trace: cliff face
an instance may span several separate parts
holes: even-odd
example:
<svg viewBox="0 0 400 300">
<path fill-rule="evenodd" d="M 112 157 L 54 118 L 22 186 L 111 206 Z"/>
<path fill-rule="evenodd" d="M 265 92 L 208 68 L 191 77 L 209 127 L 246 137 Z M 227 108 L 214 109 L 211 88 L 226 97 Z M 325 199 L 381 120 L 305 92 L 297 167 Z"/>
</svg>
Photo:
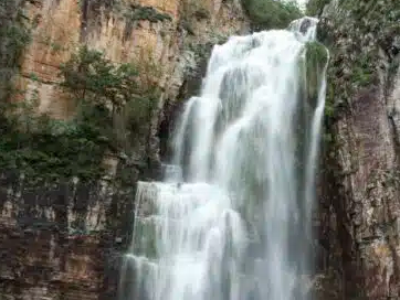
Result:
<svg viewBox="0 0 400 300">
<path fill-rule="evenodd" d="M 81 181 L 76 177 L 59 180 L 42 180 L 25 171 L 6 173 L 3 168 L 0 181 L 0 299 L 89 299 L 106 298 L 114 299 L 118 280 L 119 256 L 129 239 L 133 217 L 135 183 L 138 179 L 148 177 L 152 165 L 145 162 L 159 163 L 158 128 L 161 119 L 168 117 L 167 103 L 171 107 L 186 79 L 196 68 L 209 44 L 217 42 L 247 27 L 238 4 L 233 1 L 150 0 L 134 1 L 119 1 L 34 0 L 30 1 L 15 1 L 13 5 L 22 5 L 24 13 L 30 20 L 31 42 L 26 46 L 20 60 L 21 70 L 14 78 L 15 85 L 21 91 L 15 99 L 30 102 L 37 101 L 36 112 L 44 113 L 60 121 L 72 119 L 77 112 L 77 104 L 68 92 L 60 86 L 60 65 L 66 63 L 83 44 L 105 53 L 105 57 L 114 63 L 133 63 L 139 72 L 139 84 L 150 84 L 158 90 L 156 109 L 149 120 L 150 124 L 144 132 L 134 133 L 131 138 L 144 147 L 135 147 L 129 155 L 107 152 L 106 167 L 111 178 L 106 176 L 96 182 Z M 50 146 L 46 153 L 54 151 Z M 29 141 L 34 144 L 41 141 Z"/>
<path fill-rule="evenodd" d="M 161 1 L 145 0 L 138 1 L 128 0 L 99 1 L 52 0 L 28 1 L 28 14 L 35 27 L 32 33 L 32 40 L 23 58 L 22 77 L 19 84 L 26 93 L 25 97 L 29 99 L 33 94 L 40 99 L 38 108 L 40 112 L 46 112 L 54 118 L 67 118 L 74 114 L 74 104 L 56 85 L 59 80 L 59 66 L 67 61 L 80 45 L 85 44 L 89 47 L 104 52 L 106 57 L 116 63 L 134 63 L 143 77 L 150 76 L 147 80 L 155 83 L 162 91 L 159 103 L 159 110 L 163 107 L 164 99 L 175 99 L 185 77 L 191 69 L 195 67 L 203 45 L 220 41 L 232 34 L 243 30 L 247 27 L 241 11 L 240 4 L 235 1 L 207 0 L 199 4 L 192 0 L 165 0 Z M 153 151 L 157 151 L 157 145 L 153 145 Z M 31 80 L 33 74 L 36 80 Z M 157 121 L 153 120 L 155 126 Z"/>
<path fill-rule="evenodd" d="M 400 241 L 399 237 L 400 229 L 399 176 L 398 172 L 399 154 L 399 79 L 399 58 L 400 45 L 398 40 L 400 7 L 397 1 L 329 1 L 332 3 L 319 7 L 322 14 L 322 22 L 320 30 L 320 38 L 331 49 L 325 143 L 325 152 L 322 168 L 322 191 L 320 213 L 320 242 L 322 246 L 324 275 L 320 279 L 328 285 L 324 288 L 319 286 L 322 299 L 398 299 L 400 295 Z"/>
<path fill-rule="evenodd" d="M 15 98 L 37 101 L 37 110 L 59 120 L 69 120 L 76 114 L 77 106 L 70 94 L 60 87 L 60 65 L 67 62 L 84 43 L 91 49 L 101 50 L 113 63 L 133 63 L 138 69 L 141 82 L 157 87 L 157 105 L 145 131 L 132 135 L 138 144 L 128 156 L 124 153 L 108 153 L 106 164 L 109 174 L 117 179 L 104 178 L 94 183 L 71 179 L 32 184 L 37 178 L 14 172 L 0 174 L 0 299 L 114 299 L 118 278 L 119 257 L 130 238 L 136 181 L 150 176 L 152 163 L 159 163 L 159 134 L 167 135 L 176 105 L 198 84 L 198 65 L 203 66 L 212 45 L 248 27 L 238 3 L 230 0 L 142 0 L 84 1 L 68 0 L 29 0 L 22 6 L 31 23 L 31 42 L 24 48 L 19 76 L 13 77 L 15 84 L 22 92 Z M 314 287 L 320 299 L 400 299 L 400 228 L 399 177 L 400 81 L 399 3 L 390 0 L 362 1 L 311 0 L 316 14 L 321 14 L 320 40 L 330 48 L 331 56 L 329 71 L 324 144 L 319 190 L 319 214 L 317 223 L 319 238 L 319 273 L 314 282 Z M 0 7 L 0 34 L 5 25 L 5 16 L 16 14 L 14 8 L 25 1 L 6 1 L 14 4 L 4 10 Z M 0 69 L 0 99 L 5 78 L 10 79 L 13 70 Z M 0 66 L 8 61 L 16 59 L 0 55 Z M 167 152 L 166 145 L 162 143 L 161 151 Z"/>
<path fill-rule="evenodd" d="M 179 68 L 187 67 L 184 54 L 198 44 L 209 42 L 220 36 L 228 36 L 244 28 L 244 21 L 241 17 L 240 6 L 233 2 L 225 3 L 221 1 L 205 1 L 200 5 L 193 5 L 190 0 L 175 0 L 153 1 L 149 0 L 133 1 L 84 1 L 64 0 L 59 1 L 45 0 L 30 2 L 28 11 L 31 19 L 35 20 L 35 27 L 32 33 L 33 40 L 26 51 L 23 61 L 22 73 L 25 78 L 22 83 L 27 90 L 38 89 L 41 111 L 50 112 L 52 116 L 61 118 L 69 116 L 72 112 L 69 108 L 72 104 L 58 94 L 58 89 L 52 84 L 58 81 L 59 66 L 66 62 L 82 42 L 93 48 L 103 51 L 112 62 L 134 62 L 139 69 L 152 62 L 157 63 L 157 76 L 153 79 L 173 97 L 175 91 L 170 87 L 175 85 L 179 87 L 182 80 Z M 39 83 L 33 82 L 29 78 L 32 73 L 38 75 Z"/>
</svg>

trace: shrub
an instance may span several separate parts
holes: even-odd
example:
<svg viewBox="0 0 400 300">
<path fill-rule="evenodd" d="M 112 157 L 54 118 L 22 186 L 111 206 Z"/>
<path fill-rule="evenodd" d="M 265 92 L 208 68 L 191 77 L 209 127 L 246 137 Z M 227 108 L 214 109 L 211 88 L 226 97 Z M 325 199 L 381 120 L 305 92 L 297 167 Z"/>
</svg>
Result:
<svg viewBox="0 0 400 300">
<path fill-rule="evenodd" d="M 157 94 L 149 82 L 144 82 L 150 72 L 149 70 L 139 78 L 138 67 L 142 72 L 143 62 L 135 66 L 129 63 L 117 65 L 106 59 L 103 53 L 95 50 L 90 50 L 84 45 L 77 54 L 72 56 L 69 62 L 61 67 L 61 74 L 64 78 L 62 86 L 72 93 L 78 105 L 81 117 L 93 118 L 100 133 L 111 142 L 112 148 L 128 148 L 133 145 L 128 140 L 134 141 L 133 134 L 137 137 L 144 135 L 151 118 L 151 114 L 157 100 Z M 102 110 L 108 117 L 97 118 L 95 113 Z"/>
<path fill-rule="evenodd" d="M 0 112 L 0 134 L 2 138 L 0 142 L 0 168 L 3 172 L 22 173 L 29 179 L 29 184 L 34 185 L 71 179 L 73 177 L 79 178 L 81 182 L 95 182 L 104 175 L 103 160 L 106 152 L 117 153 L 124 152 L 129 154 L 133 149 L 129 140 L 140 140 L 146 134 L 144 125 L 148 125 L 149 119 L 141 118 L 142 115 L 149 116 L 154 98 L 146 94 L 141 94 L 138 82 L 138 73 L 132 64 L 114 64 L 105 58 L 104 54 L 98 51 L 82 47 L 67 63 L 60 68 L 63 79 L 61 85 L 77 104 L 77 114 L 70 120 L 54 120 L 45 115 L 36 115 L 34 105 L 27 105 L 27 101 L 15 105 L 9 102 L 3 104 L 6 109 Z"/>
<path fill-rule="evenodd" d="M 31 39 L 30 25 L 30 21 L 24 14 L 22 7 L 25 1 L 9 0 L 2 0 L 0 3 L 0 102 L 1 102 L 10 97 L 13 92 L 11 82 L 14 75 L 18 72 L 20 65 L 20 58 L 25 48 L 29 43 Z"/>
<path fill-rule="evenodd" d="M 131 96 L 137 89 L 136 81 L 137 73 L 134 67 L 130 64 L 115 65 L 110 61 L 105 58 L 103 53 L 95 50 L 90 50 L 84 45 L 77 54 L 73 55 L 67 63 L 61 66 L 61 74 L 65 80 L 60 84 L 74 94 L 75 99 L 83 102 L 90 101 L 94 104 L 103 105 L 110 104 L 113 110 L 127 102 Z"/>
<path fill-rule="evenodd" d="M 144 21 L 146 20 L 152 23 L 154 23 L 166 21 L 172 21 L 172 17 L 170 15 L 163 13 L 157 11 L 154 7 L 148 6 L 143 6 L 135 4 L 133 5 L 134 4 L 128 6 L 125 13 L 125 17 L 130 21 Z"/>
<path fill-rule="evenodd" d="M 260 30 L 278 28 L 286 28 L 290 22 L 301 17 L 302 14 L 295 1 L 285 2 L 278 1 L 272 0 L 241 0 L 242 6 L 245 12 L 253 24 L 254 30 Z"/>
<path fill-rule="evenodd" d="M 330 0 L 309 0 L 307 3 L 306 7 L 307 15 L 316 16 L 320 15 L 325 6 L 326 5 L 330 3 Z"/>
</svg>

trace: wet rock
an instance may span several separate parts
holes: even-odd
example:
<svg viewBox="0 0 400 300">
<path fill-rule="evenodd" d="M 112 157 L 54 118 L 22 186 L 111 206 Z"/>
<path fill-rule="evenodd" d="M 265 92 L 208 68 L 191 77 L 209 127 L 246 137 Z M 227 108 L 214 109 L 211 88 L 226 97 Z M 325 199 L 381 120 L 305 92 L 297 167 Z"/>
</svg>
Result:
<svg viewBox="0 0 400 300">
<path fill-rule="evenodd" d="M 373 9 L 366 3 L 341 3 L 335 8 L 325 9 L 321 24 L 326 35 L 323 40 L 331 50 L 331 61 L 328 79 L 331 96 L 328 100 L 328 104 L 338 107 L 338 100 L 342 99 L 346 105 L 336 109 L 333 117 L 327 120 L 327 129 L 333 137 L 334 142 L 326 146 L 324 168 L 330 175 L 321 180 L 326 190 L 322 196 L 325 204 L 332 208 L 326 213 L 335 215 L 335 223 L 328 226 L 335 234 L 330 237 L 330 247 L 327 255 L 330 260 L 325 269 L 327 275 L 332 267 L 339 269 L 337 289 L 342 288 L 342 293 L 334 299 L 399 299 L 400 249 L 398 222 L 400 214 L 399 193 L 399 181 L 397 173 L 399 158 L 397 113 L 399 84 L 398 65 L 396 65 L 397 31 L 398 23 L 389 17 L 400 12 L 400 5 L 396 2 L 382 0 L 376 3 Z M 327 289 L 334 288 L 328 284 Z M 380 29 L 376 30 L 376 22 Z M 340 41 L 339 45 L 333 41 Z"/>
</svg>

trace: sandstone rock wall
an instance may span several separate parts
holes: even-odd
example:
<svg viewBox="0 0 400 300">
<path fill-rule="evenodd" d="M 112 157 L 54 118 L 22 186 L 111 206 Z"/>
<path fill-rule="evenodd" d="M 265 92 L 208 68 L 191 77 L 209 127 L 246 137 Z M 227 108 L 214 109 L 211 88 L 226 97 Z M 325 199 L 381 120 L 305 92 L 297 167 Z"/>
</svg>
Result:
<svg viewBox="0 0 400 300">
<path fill-rule="evenodd" d="M 23 65 L 23 79 L 21 84 L 28 91 L 36 89 L 39 94 L 41 111 L 50 113 L 53 117 L 60 118 L 69 117 L 73 112 L 72 105 L 60 92 L 54 84 L 59 80 L 59 66 L 67 60 L 83 42 L 92 48 L 104 51 L 109 59 L 116 62 L 134 62 L 139 68 L 152 61 L 156 63 L 159 68 L 155 80 L 170 94 L 174 97 L 174 90 L 170 88 L 175 84 L 179 87 L 183 76 L 181 68 L 186 64 L 184 55 L 190 44 L 208 42 L 218 35 L 227 36 L 245 29 L 245 22 L 240 10 L 240 5 L 233 1 L 225 2 L 215 0 L 205 1 L 199 4 L 191 0 L 164 0 L 160 1 L 144 0 L 136 1 L 130 0 L 96 1 L 97 5 L 92 5 L 90 1 L 62 0 L 44 0 L 31 3 L 28 8 L 29 16 L 36 22 L 36 27 L 33 32 L 33 40 L 26 52 Z M 154 7 L 159 13 L 165 13 L 172 17 L 171 21 L 152 22 L 148 21 L 131 21 L 127 16 L 130 5 L 136 5 Z M 40 80 L 34 81 L 29 78 L 33 72 Z"/>
</svg>

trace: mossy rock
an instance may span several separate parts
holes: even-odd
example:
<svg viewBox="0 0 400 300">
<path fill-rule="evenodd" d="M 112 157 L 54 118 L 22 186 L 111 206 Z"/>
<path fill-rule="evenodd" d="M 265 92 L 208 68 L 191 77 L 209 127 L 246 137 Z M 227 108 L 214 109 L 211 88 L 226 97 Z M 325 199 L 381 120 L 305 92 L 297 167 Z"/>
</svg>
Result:
<svg viewBox="0 0 400 300">
<path fill-rule="evenodd" d="M 307 2 L 306 9 L 307 15 L 313 16 L 317 16 L 321 14 L 325 6 L 329 4 L 332 1 L 330 0 L 310 0 Z"/>
<path fill-rule="evenodd" d="M 167 21 L 172 21 L 172 17 L 169 15 L 158 11 L 153 7 L 149 6 L 131 5 L 125 15 L 126 18 L 131 21 L 146 21 L 146 20 L 152 23 L 162 22 Z"/>
<path fill-rule="evenodd" d="M 328 52 L 324 45 L 318 42 L 310 42 L 306 44 L 305 66 L 306 88 L 307 98 L 311 106 L 315 108 L 316 104 L 317 104 L 318 94 L 323 78 L 323 72 L 326 65 L 328 61 Z"/>
<path fill-rule="evenodd" d="M 301 17 L 303 15 L 301 11 L 295 2 L 285 2 L 270 0 L 241 0 L 242 7 L 250 20 L 255 30 L 263 30 L 276 28 L 281 29 L 286 28 L 290 22 Z"/>
</svg>

